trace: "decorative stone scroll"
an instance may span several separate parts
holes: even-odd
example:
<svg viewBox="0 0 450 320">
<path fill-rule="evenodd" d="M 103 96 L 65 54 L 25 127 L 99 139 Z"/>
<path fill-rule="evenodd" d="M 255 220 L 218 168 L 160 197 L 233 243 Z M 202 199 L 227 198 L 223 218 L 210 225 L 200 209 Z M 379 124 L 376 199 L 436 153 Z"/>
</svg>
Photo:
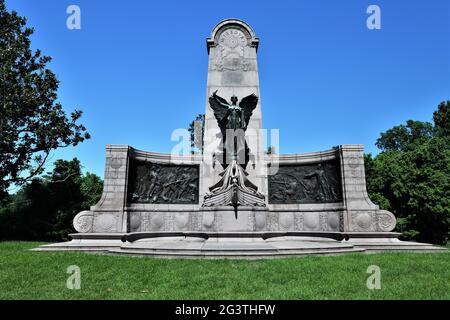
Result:
<svg viewBox="0 0 450 320">
<path fill-rule="evenodd" d="M 135 203 L 172 204 L 198 204 L 199 200 L 199 167 L 196 165 L 170 165 L 139 161 L 132 159 L 130 163 L 128 190 L 128 203 Z"/>
<path fill-rule="evenodd" d="M 295 165 L 280 165 L 277 173 L 273 175 L 269 176 L 269 203 L 274 204 L 290 204 L 313 203 L 329 203 L 342 201 L 342 191 L 339 170 L 339 164 L 337 160 L 333 160 L 325 162 L 313 164 Z"/>
<path fill-rule="evenodd" d="M 396 225 L 396 219 L 394 215 L 390 212 L 385 210 L 380 210 L 377 214 L 378 226 L 379 230 L 383 232 L 388 232 L 393 231 Z"/>
<path fill-rule="evenodd" d="M 87 233 L 92 232 L 93 222 L 94 216 L 92 211 L 82 211 L 76 215 L 73 221 L 73 225 L 76 231 L 82 233 Z"/>
</svg>

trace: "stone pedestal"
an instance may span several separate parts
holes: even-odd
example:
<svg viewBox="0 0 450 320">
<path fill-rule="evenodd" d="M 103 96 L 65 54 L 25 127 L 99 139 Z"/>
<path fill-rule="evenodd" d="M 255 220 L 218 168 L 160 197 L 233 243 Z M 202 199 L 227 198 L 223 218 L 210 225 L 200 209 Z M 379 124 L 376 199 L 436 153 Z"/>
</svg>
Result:
<svg viewBox="0 0 450 320">
<path fill-rule="evenodd" d="M 257 52 L 259 41 L 251 27 L 243 21 L 235 19 L 230 19 L 220 22 L 213 30 L 211 36 L 207 40 L 208 58 L 207 95 L 206 94 L 204 149 L 202 168 L 204 174 L 201 178 L 203 182 L 200 190 L 201 198 L 209 192 L 208 188 L 220 180 L 219 174 L 225 169 L 219 165 L 213 166 L 213 155 L 221 151 L 220 144 L 218 137 L 221 133 L 212 109 L 209 104 L 208 99 L 216 90 L 218 95 L 228 100 L 234 95 L 240 100 L 245 97 L 254 94 L 260 98 Z M 248 178 L 257 186 L 259 192 L 266 194 L 266 176 L 264 164 L 264 144 L 262 130 L 261 98 L 251 117 L 245 135 L 253 159 L 246 169 L 249 174 Z"/>
</svg>

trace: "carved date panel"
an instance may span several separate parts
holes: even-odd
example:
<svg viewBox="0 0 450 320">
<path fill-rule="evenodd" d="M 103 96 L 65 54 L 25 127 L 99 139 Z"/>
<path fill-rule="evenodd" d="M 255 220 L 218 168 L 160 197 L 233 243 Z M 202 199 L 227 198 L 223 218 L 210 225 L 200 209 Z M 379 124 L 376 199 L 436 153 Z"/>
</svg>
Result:
<svg viewBox="0 0 450 320">
<path fill-rule="evenodd" d="M 128 191 L 128 202 L 139 203 L 170 204 L 198 204 L 199 200 L 199 166 L 195 165 L 169 165 L 146 162 L 134 160 L 130 160 Z"/>
<path fill-rule="evenodd" d="M 325 203 L 338 202 L 342 201 L 342 195 L 339 162 L 336 160 L 313 164 L 295 165 L 280 165 L 278 172 L 276 174 L 269 176 L 269 203 L 276 204 L 291 204 L 314 203 Z"/>
</svg>

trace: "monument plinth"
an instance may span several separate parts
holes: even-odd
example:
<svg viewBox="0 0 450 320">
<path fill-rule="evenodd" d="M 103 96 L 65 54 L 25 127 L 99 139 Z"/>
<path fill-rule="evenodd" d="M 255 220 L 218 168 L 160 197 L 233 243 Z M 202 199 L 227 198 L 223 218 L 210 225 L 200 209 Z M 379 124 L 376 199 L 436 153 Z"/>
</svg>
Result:
<svg viewBox="0 0 450 320">
<path fill-rule="evenodd" d="M 74 228 L 78 231 L 71 242 L 42 246 L 36 250 L 78 250 L 99 251 L 124 254 L 142 254 L 158 256 L 206 257 L 244 257 L 253 258 L 310 254 L 334 254 L 350 252 L 397 250 L 428 251 L 441 250 L 430 245 L 398 240 L 399 233 L 393 233 L 396 223 L 394 215 L 372 203 L 366 193 L 363 145 L 341 145 L 322 152 L 287 155 L 267 155 L 264 148 L 257 56 L 259 40 L 249 25 L 238 19 L 229 19 L 221 22 L 214 28 L 207 44 L 209 58 L 208 69 L 203 153 L 187 156 L 140 151 L 126 145 L 107 145 L 106 150 L 106 162 L 103 194 L 100 201 L 89 210 L 79 213 L 74 219 Z"/>
</svg>

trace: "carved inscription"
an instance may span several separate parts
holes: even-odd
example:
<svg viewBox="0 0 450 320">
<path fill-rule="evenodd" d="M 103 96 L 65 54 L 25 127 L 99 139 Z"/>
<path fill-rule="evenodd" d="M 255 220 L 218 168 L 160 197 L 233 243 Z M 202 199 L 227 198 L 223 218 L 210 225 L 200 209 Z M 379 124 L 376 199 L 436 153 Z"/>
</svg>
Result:
<svg viewBox="0 0 450 320">
<path fill-rule="evenodd" d="M 247 44 L 247 39 L 245 35 L 241 30 L 233 28 L 231 28 L 222 32 L 219 38 L 219 44 L 220 44 L 228 48 L 234 49 L 239 46 L 246 46 Z"/>
</svg>

